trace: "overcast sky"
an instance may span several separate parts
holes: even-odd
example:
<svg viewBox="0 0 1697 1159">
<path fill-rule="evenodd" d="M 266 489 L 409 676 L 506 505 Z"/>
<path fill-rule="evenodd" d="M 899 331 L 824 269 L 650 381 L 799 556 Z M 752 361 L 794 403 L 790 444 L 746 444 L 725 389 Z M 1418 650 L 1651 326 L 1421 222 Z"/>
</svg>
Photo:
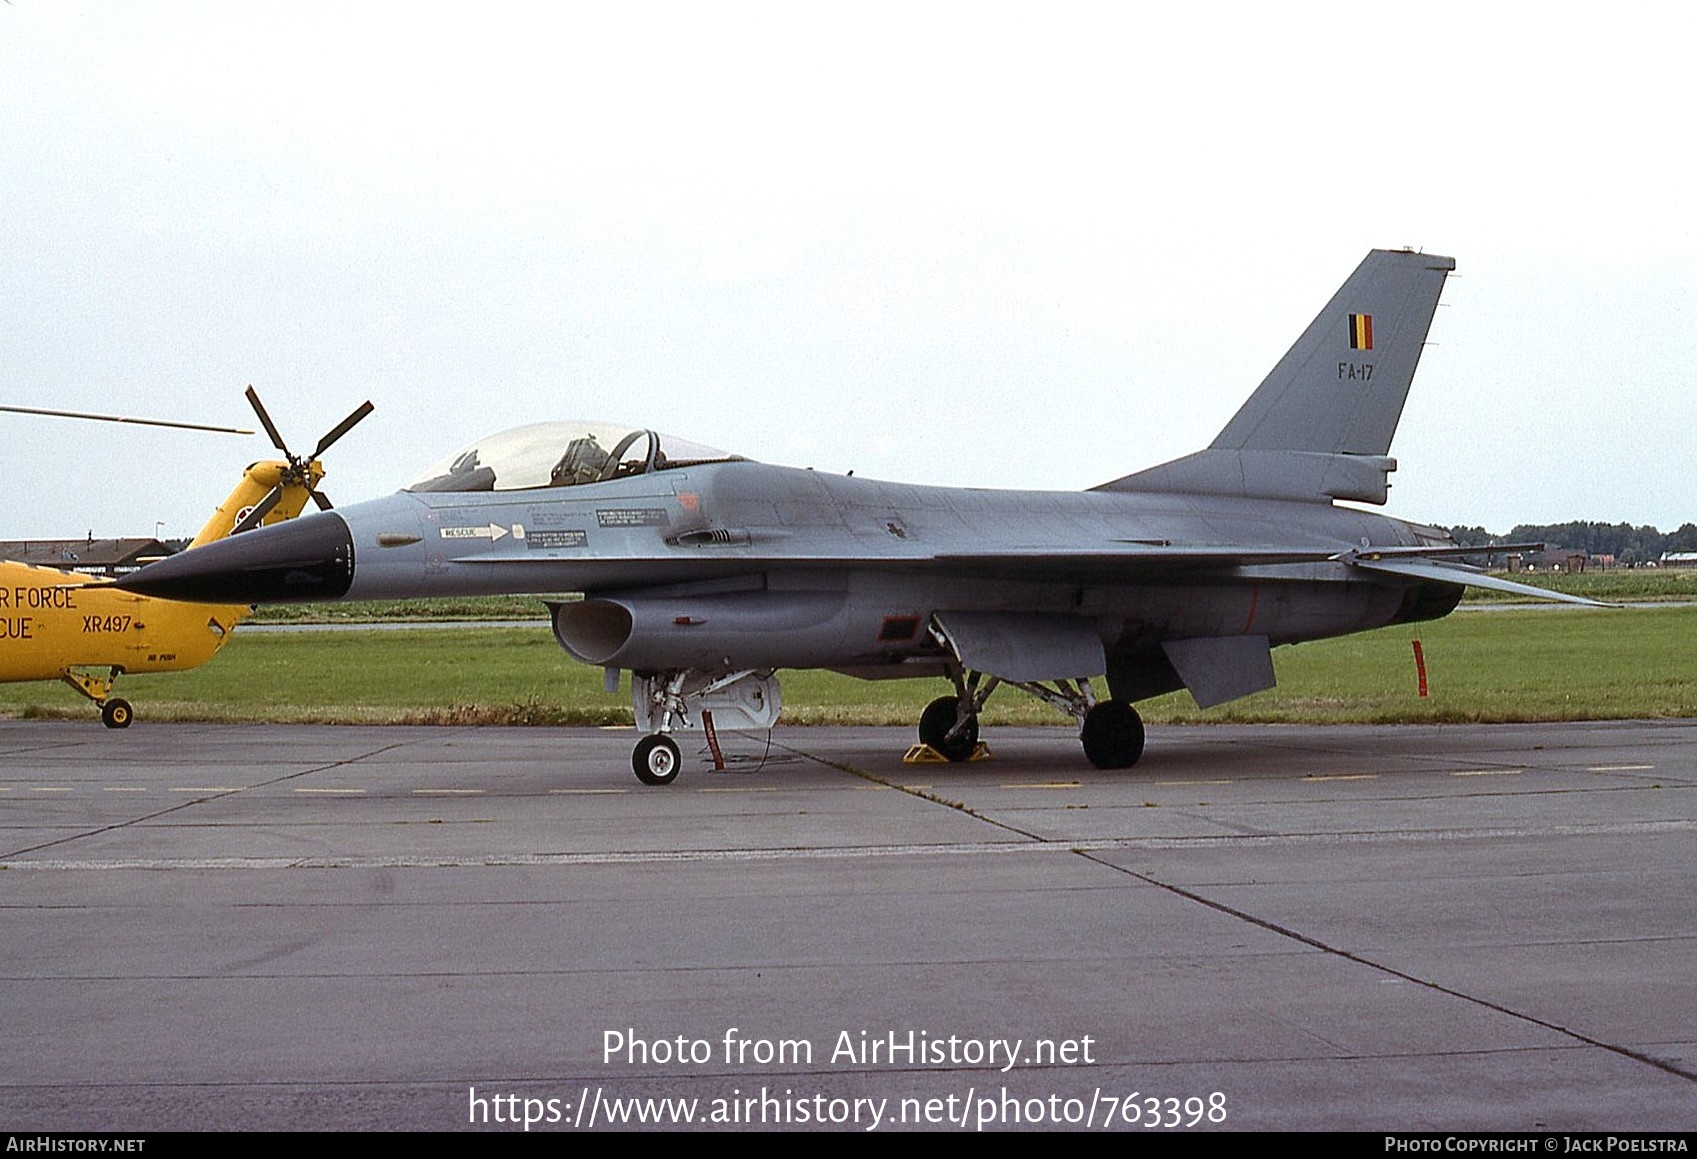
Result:
<svg viewBox="0 0 1697 1159">
<path fill-rule="evenodd" d="M 1697 518 L 1692 109 L 1688 40 L 1664 25 L 1671 6 L 1045 5 L 100 4 L 15 0 L 0 8 L 1 402 L 252 426 L 241 390 L 253 382 L 297 451 L 369 396 L 378 410 L 328 454 L 326 490 L 341 504 L 391 492 L 461 443 L 518 423 L 579 416 L 654 427 L 770 462 L 943 484 L 1078 489 L 1205 446 L 1368 249 L 1409 245 L 1458 259 L 1396 441 L 1391 515 L 1491 527 L 1580 518 L 1673 526 Z M 267 441 L 0 414 L 0 537 L 193 533 Z"/>
</svg>

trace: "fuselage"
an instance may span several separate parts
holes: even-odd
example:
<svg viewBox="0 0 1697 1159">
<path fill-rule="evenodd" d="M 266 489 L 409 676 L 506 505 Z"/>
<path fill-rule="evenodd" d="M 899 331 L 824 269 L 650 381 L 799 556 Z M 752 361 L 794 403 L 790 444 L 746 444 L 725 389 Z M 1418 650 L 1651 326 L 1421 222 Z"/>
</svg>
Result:
<svg viewBox="0 0 1697 1159">
<path fill-rule="evenodd" d="M 193 590 L 195 597 L 260 600 L 393 599 L 523 592 L 586 597 L 556 614 L 556 632 L 568 652 L 588 663 L 630 669 L 832 667 L 873 675 L 902 675 L 938 650 L 925 625 L 936 610 L 1065 615 L 1093 622 L 1108 656 L 1152 652 L 1165 639 L 1261 635 L 1274 644 L 1326 637 L 1447 612 L 1460 596 L 1455 586 L 1368 580 L 1338 561 L 1176 568 L 1139 561 L 1139 544 L 1219 549 L 1271 544 L 1322 556 L 1361 546 L 1412 546 L 1443 541 L 1434 530 L 1369 512 L 1323 503 L 1121 491 L 1047 492 L 947 488 L 891 483 L 738 460 L 672 468 L 578 486 L 479 492 L 405 492 L 305 518 L 196 552 L 229 586 Z"/>
<path fill-rule="evenodd" d="M 480 493 L 403 493 L 337 510 L 352 534 L 355 565 L 345 598 L 376 599 L 530 591 L 596 593 L 676 580 L 817 567 L 837 574 L 862 563 L 882 573 L 933 567 L 937 560 L 1015 550 L 1064 558 L 1084 547 L 1122 543 L 1273 545 L 1342 551 L 1367 543 L 1382 546 L 1448 542 L 1431 529 L 1353 508 L 1317 503 L 1168 494 L 1022 491 L 908 485 L 739 461 L 673 469 L 576 488 Z M 989 567 L 970 577 L 976 582 L 1008 575 L 1010 569 Z M 1113 583 L 1111 566 L 1100 577 Z"/>
</svg>

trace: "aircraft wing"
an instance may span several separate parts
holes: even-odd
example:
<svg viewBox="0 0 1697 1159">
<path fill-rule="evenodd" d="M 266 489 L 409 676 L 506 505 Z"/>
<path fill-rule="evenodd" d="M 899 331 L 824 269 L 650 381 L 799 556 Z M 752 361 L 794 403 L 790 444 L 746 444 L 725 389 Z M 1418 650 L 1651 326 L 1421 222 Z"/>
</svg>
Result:
<svg viewBox="0 0 1697 1159">
<path fill-rule="evenodd" d="M 878 571 L 936 571 L 1070 582 L 1175 578 L 1254 567 L 1333 562 L 1366 571 L 1423 581 L 1493 589 L 1536 599 L 1596 607 L 1616 606 L 1496 577 L 1465 564 L 1438 562 L 1442 557 L 1487 554 L 1485 549 L 1448 546 L 1395 546 L 1339 551 L 1335 546 L 1303 547 L 1272 545 L 1183 545 L 1166 542 L 1127 540 L 1086 547 L 1016 546 L 983 551 L 904 552 L 857 555 L 726 552 L 705 545 L 671 558 L 600 561 L 608 579 L 590 586 L 634 586 L 674 582 L 681 578 L 706 579 L 759 571 L 841 567 Z M 453 562 L 502 570 L 526 570 L 544 564 L 541 560 L 467 556 Z M 1535 551 L 1543 545 L 1509 545 Z"/>
<path fill-rule="evenodd" d="M 1298 548 L 1283 546 L 1190 545 L 1127 541 L 1088 548 L 1013 547 L 981 552 L 941 552 L 930 558 L 931 567 L 961 571 L 982 571 L 1025 578 L 1077 579 L 1084 577 L 1130 578 L 1209 570 L 1228 570 L 1242 567 L 1321 562 L 1338 558 L 1336 547 Z"/>
<path fill-rule="evenodd" d="M 588 561 L 588 566 L 638 582 L 671 582 L 761 571 L 836 568 L 891 572 L 946 572 L 1060 581 L 1134 580 L 1203 571 L 1228 571 L 1242 567 L 1333 561 L 1341 556 L 1337 546 L 1316 548 L 1171 545 L 1127 541 L 1092 548 L 1018 547 L 981 551 L 901 551 L 861 554 L 723 551 L 704 545 L 670 557 Z M 459 565 L 519 571 L 546 565 L 546 560 L 469 555 L 452 560 Z"/>
<path fill-rule="evenodd" d="M 1215 546 L 1127 542 L 1092 550 L 1006 549 L 983 553 L 945 553 L 934 556 L 935 565 L 960 570 L 984 569 L 1025 578 L 1052 576 L 1063 578 L 1107 574 L 1118 577 L 1212 571 L 1259 566 L 1336 561 L 1364 570 L 1424 581 L 1492 589 L 1532 598 L 1592 607 L 1617 607 L 1608 603 L 1500 578 L 1469 565 L 1438 562 L 1441 557 L 1490 554 L 1516 550 L 1543 550 L 1543 544 L 1500 545 L 1489 548 L 1444 546 L 1383 547 L 1343 553 L 1329 548 Z"/>
</svg>

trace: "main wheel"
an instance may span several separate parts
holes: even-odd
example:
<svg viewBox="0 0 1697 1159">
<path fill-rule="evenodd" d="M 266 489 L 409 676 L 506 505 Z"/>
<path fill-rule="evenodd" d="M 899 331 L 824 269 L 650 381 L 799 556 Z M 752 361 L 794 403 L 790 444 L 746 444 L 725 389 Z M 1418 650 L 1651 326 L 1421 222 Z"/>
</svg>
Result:
<svg viewBox="0 0 1697 1159">
<path fill-rule="evenodd" d="M 104 726 L 113 729 L 123 729 L 129 726 L 133 718 L 133 711 L 130 703 L 121 698 L 113 698 L 101 703 L 101 716 Z"/>
<path fill-rule="evenodd" d="M 680 770 L 681 759 L 678 747 L 666 734 L 656 733 L 643 737 L 635 746 L 632 759 L 633 769 L 638 779 L 645 785 L 665 785 L 675 780 Z"/>
<path fill-rule="evenodd" d="M 1145 736 L 1143 724 L 1139 715 L 1133 707 L 1124 701 L 1108 700 L 1096 704 L 1085 717 L 1081 731 L 1081 740 L 1086 756 L 1095 767 L 1102 769 L 1116 769 L 1129 768 L 1137 762 L 1144 748 Z"/>
<path fill-rule="evenodd" d="M 952 739 L 948 735 L 958 719 L 958 700 L 953 697 L 941 697 L 930 703 L 923 712 L 919 722 L 918 733 L 920 741 L 930 746 L 951 762 L 958 762 L 968 760 L 976 750 L 978 739 L 978 721 L 974 714 Z"/>
</svg>

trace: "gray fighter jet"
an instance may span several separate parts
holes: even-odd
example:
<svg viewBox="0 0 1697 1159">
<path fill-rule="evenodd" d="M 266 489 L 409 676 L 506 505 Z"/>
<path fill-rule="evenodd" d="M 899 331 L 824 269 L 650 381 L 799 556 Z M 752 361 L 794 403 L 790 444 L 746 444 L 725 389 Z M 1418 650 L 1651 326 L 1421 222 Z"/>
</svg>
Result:
<svg viewBox="0 0 1697 1159">
<path fill-rule="evenodd" d="M 651 431 L 580 422 L 545 422 L 497 434 L 457 452 L 396 495 L 253 530 L 146 567 L 117 586 L 149 595 L 222 603 L 386 599 L 502 593 L 582 593 L 582 600 L 550 599 L 555 638 L 574 659 L 604 668 L 609 693 L 630 669 L 639 740 L 632 765 L 644 784 L 668 784 L 679 772 L 678 728 L 768 728 L 780 714 L 779 668 L 824 668 L 870 679 L 946 676 L 954 688 L 921 715 L 919 738 L 953 761 L 975 752 L 980 711 L 995 688 L 1010 684 L 1073 716 L 1087 757 L 1097 768 L 1129 768 L 1142 754 L 1145 732 L 1133 702 L 1186 687 L 1203 708 L 1274 686 L 1273 646 L 1446 616 L 1469 584 L 1551 599 L 1551 594 L 1460 564 L 1461 550 L 1444 531 L 1339 504 L 1386 502 L 1392 438 L 1452 259 L 1406 251 L 1372 251 L 1207 449 L 1079 493 L 982 490 L 907 485 L 762 464 Z"/>
</svg>

